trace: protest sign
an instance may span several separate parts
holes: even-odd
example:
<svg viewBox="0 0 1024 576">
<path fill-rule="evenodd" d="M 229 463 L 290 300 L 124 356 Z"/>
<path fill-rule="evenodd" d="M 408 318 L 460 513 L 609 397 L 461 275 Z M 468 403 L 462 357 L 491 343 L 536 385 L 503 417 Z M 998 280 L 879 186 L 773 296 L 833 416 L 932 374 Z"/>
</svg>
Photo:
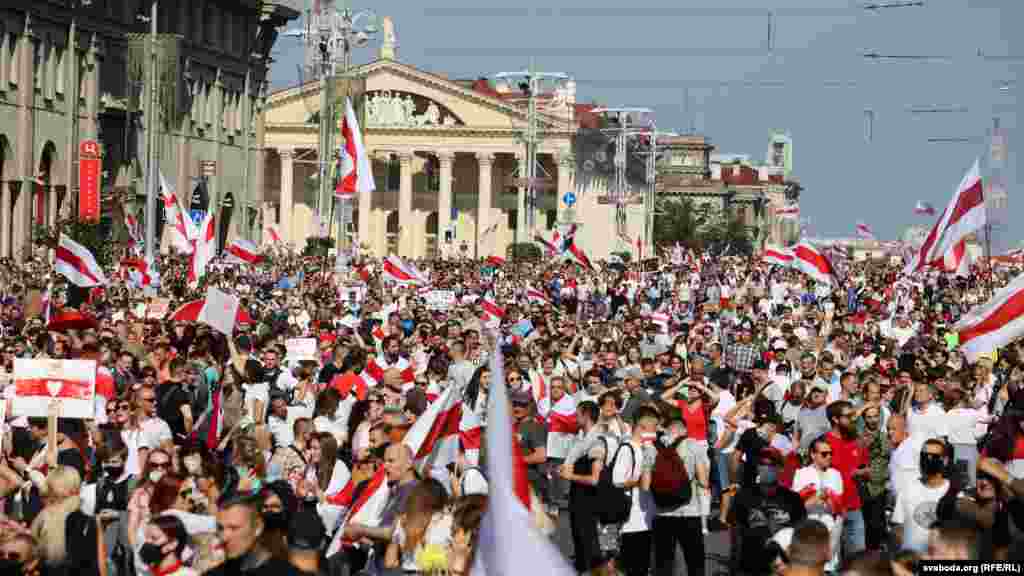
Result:
<svg viewBox="0 0 1024 576">
<path fill-rule="evenodd" d="M 297 339 L 290 339 L 286 340 L 286 360 L 290 362 L 293 361 L 317 361 L 317 343 L 316 339 L 310 338 L 299 338 Z"/>
<path fill-rule="evenodd" d="M 48 416 L 48 406 L 53 399 L 61 403 L 60 416 L 68 418 L 93 418 L 95 414 L 94 396 L 95 392 L 96 362 L 91 360 L 21 359 L 17 357 L 14 362 L 15 397 L 12 403 L 12 414 L 16 416 L 43 417 Z"/>
<path fill-rule="evenodd" d="M 169 298 L 156 298 L 151 300 L 146 309 L 146 319 L 155 319 L 160 320 L 166 317 L 170 304 Z"/>
<path fill-rule="evenodd" d="M 203 307 L 199 314 L 198 321 L 208 325 L 223 334 L 229 336 L 233 334 L 239 307 L 239 300 L 235 297 L 225 293 L 213 287 L 209 287 Z"/>
<path fill-rule="evenodd" d="M 425 294 L 426 306 L 432 310 L 448 310 L 452 308 L 456 301 L 456 295 L 454 291 L 450 290 L 431 290 Z"/>
</svg>

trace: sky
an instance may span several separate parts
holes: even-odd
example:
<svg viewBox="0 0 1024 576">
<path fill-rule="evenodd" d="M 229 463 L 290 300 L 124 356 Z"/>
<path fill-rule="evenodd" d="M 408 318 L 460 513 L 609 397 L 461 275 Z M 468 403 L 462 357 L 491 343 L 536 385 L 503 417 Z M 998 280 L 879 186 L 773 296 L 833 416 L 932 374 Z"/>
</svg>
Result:
<svg viewBox="0 0 1024 576">
<path fill-rule="evenodd" d="M 853 236 L 856 220 L 868 222 L 880 239 L 896 239 L 911 225 L 931 226 L 932 220 L 912 214 L 917 200 L 931 202 L 941 212 L 974 159 L 981 156 L 985 176 L 993 117 L 998 117 L 1009 142 L 1004 178 L 1008 186 L 1010 222 L 1024 216 L 1024 201 L 1016 202 L 1024 175 L 1017 167 L 1021 89 L 1016 76 L 1024 67 L 1024 39 L 1017 28 L 1024 19 L 1024 2 L 1017 0 L 926 0 L 923 7 L 864 10 L 865 3 L 887 4 L 893 0 L 634 0 L 617 3 L 589 0 L 441 1 L 378 0 L 351 6 L 393 18 L 400 62 L 453 78 L 472 78 L 525 69 L 533 60 L 536 70 L 567 73 L 577 80 L 577 101 L 652 108 L 658 129 L 708 136 L 718 153 L 744 154 L 763 162 L 771 129 L 788 130 L 794 141 L 794 174 L 804 188 L 800 206 L 815 236 Z M 279 38 L 270 75 L 274 89 L 299 83 L 303 47 L 295 38 Z M 375 59 L 380 37 L 353 53 L 354 64 Z M 941 57 L 929 60 L 869 60 L 863 53 Z M 865 140 L 865 109 L 873 111 L 872 140 Z M 959 109 L 954 113 L 914 113 L 914 107 Z M 1010 227 L 1005 240 L 1015 246 L 1024 233 Z M 965 142 L 930 143 L 933 139 L 970 139 Z M 768 44 L 770 19 L 774 39 Z M 289 0 L 298 6 L 311 0 Z"/>
</svg>

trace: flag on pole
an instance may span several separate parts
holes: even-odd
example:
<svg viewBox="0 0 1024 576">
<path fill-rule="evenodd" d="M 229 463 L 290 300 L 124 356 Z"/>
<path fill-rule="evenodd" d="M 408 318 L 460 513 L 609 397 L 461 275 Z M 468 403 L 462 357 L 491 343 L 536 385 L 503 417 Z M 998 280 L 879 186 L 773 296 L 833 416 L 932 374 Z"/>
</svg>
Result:
<svg viewBox="0 0 1024 576">
<path fill-rule="evenodd" d="M 272 245 L 280 245 L 282 242 L 279 232 L 275 224 L 270 224 L 266 229 L 266 234 L 264 238 L 264 242 L 265 246 L 268 242 Z"/>
<path fill-rule="evenodd" d="M 794 254 L 792 250 L 788 248 L 771 245 L 767 245 L 762 256 L 762 261 L 784 267 L 788 267 L 792 266 L 794 258 Z"/>
<path fill-rule="evenodd" d="M 341 164 L 340 172 L 335 191 L 335 196 L 340 199 L 350 199 L 359 193 L 375 191 L 375 183 L 372 172 L 372 165 L 364 146 L 360 129 L 350 98 L 346 97 L 346 109 L 341 125 L 341 132 L 343 140 L 340 150 Z"/>
<path fill-rule="evenodd" d="M 987 302 L 972 309 L 955 324 L 952 329 L 959 337 L 959 344 L 968 360 L 973 363 L 982 355 L 989 353 L 1024 335 L 1024 274 L 1016 277 L 1012 282 L 1001 289 Z"/>
<path fill-rule="evenodd" d="M 384 276 L 394 282 L 400 284 L 407 284 L 416 285 L 429 283 L 425 276 L 410 264 L 405 263 L 402 259 L 394 255 L 390 255 L 385 260 L 383 266 Z"/>
<path fill-rule="evenodd" d="M 818 282 L 829 283 L 835 283 L 837 278 L 832 264 L 822 251 L 813 245 L 807 242 L 803 242 L 793 247 L 793 267 L 803 272 Z"/>
<path fill-rule="evenodd" d="M 909 274 L 927 267 L 943 268 L 945 254 L 969 235 L 982 228 L 986 222 L 986 213 L 978 160 L 976 160 L 964 176 L 949 204 L 922 244 L 916 251 L 911 261 L 904 269 L 904 273 Z"/>
<path fill-rule="evenodd" d="M 107 285 L 108 281 L 92 253 L 85 247 L 75 242 L 62 232 L 59 237 L 59 241 L 55 251 L 55 259 L 54 270 L 65 277 L 71 283 L 80 287 L 91 287 Z"/>
<path fill-rule="evenodd" d="M 228 255 L 226 259 L 227 262 L 243 264 L 250 264 L 255 265 L 261 263 L 263 258 L 255 244 L 250 241 L 242 239 L 236 239 L 227 247 L 226 251 Z"/>
<path fill-rule="evenodd" d="M 160 187 L 163 200 L 166 222 L 170 223 L 170 242 L 173 247 L 184 254 L 191 254 L 194 248 L 193 242 L 198 236 L 198 231 L 188 212 L 184 209 L 182 203 L 161 172 L 159 172 Z"/>
<path fill-rule="evenodd" d="M 917 215 L 926 215 L 931 216 L 935 215 L 936 211 L 933 205 L 927 202 L 922 201 L 918 201 L 914 209 L 914 213 Z"/>
<path fill-rule="evenodd" d="M 489 492 L 488 507 L 481 524 L 478 549 L 471 573 L 475 576 L 506 576 L 519 575 L 572 576 L 576 573 L 567 564 L 550 539 L 542 534 L 532 525 L 528 509 L 530 499 L 528 482 L 522 466 L 517 466 L 513 450 L 513 432 L 508 405 L 508 395 L 504 378 L 501 353 L 494 353 L 491 358 L 491 372 L 493 376 L 488 405 L 488 427 L 486 433 Z"/>
<path fill-rule="evenodd" d="M 856 224 L 856 233 L 858 237 L 863 239 L 870 240 L 874 240 L 875 236 L 870 226 L 866 223 L 862 221 L 858 221 Z"/>
<path fill-rule="evenodd" d="M 202 234 L 194 242 L 188 274 L 188 282 L 193 287 L 197 285 L 201 277 L 205 274 L 207 266 L 214 256 L 216 249 L 215 219 L 212 211 L 207 211 L 200 228 Z"/>
</svg>

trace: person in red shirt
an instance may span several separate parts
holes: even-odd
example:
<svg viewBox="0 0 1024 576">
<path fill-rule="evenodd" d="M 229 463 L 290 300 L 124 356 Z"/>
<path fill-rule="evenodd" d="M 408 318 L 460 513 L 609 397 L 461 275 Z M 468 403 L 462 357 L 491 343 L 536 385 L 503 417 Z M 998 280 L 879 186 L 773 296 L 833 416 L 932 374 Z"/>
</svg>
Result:
<svg viewBox="0 0 1024 576">
<path fill-rule="evenodd" d="M 828 405 L 827 416 L 832 428 L 824 437 L 833 450 L 832 467 L 839 471 L 843 482 L 843 508 L 847 511 L 843 525 L 842 546 L 846 557 L 850 557 L 864 550 L 866 534 L 861 500 L 856 482 L 858 478 L 866 478 L 870 475 L 869 460 L 869 452 L 858 443 L 854 420 L 855 410 L 850 402 L 841 400 Z"/>
</svg>

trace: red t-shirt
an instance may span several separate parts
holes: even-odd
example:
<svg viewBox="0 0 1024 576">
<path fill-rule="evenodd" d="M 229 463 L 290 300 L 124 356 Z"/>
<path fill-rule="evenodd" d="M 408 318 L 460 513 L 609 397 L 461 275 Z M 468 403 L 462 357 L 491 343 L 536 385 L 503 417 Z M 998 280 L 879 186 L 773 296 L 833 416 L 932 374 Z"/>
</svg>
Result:
<svg viewBox="0 0 1024 576">
<path fill-rule="evenodd" d="M 852 475 L 854 471 L 869 464 L 869 452 L 860 445 L 856 439 L 845 439 L 831 431 L 826 434 L 826 440 L 833 451 L 832 466 L 840 472 L 843 482 L 843 507 L 846 511 L 859 510 L 862 506 L 857 485 Z"/>
<path fill-rule="evenodd" d="M 707 421 L 703 407 L 703 402 L 699 405 L 682 400 L 677 400 L 677 406 L 681 411 L 682 415 L 687 427 L 687 437 L 694 440 L 703 441 L 707 441 Z M 697 406 L 692 409 L 691 406 Z"/>
</svg>

